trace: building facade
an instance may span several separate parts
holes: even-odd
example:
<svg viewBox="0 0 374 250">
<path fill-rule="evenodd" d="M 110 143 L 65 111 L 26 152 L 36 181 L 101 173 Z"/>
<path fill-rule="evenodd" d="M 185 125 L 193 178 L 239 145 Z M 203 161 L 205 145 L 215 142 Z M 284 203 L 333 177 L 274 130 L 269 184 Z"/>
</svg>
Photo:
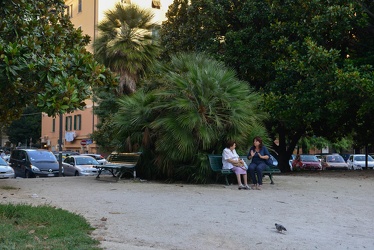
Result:
<svg viewBox="0 0 374 250">
<path fill-rule="evenodd" d="M 81 153 L 98 153 L 99 149 L 95 142 L 91 139 L 90 135 L 94 132 L 98 123 L 98 117 L 94 115 L 95 103 L 91 100 L 85 100 L 86 105 L 83 110 L 78 110 L 69 114 L 63 114 L 60 120 L 60 116 L 54 117 L 50 117 L 45 114 L 42 115 L 42 121 L 41 142 L 43 147 L 52 151 L 59 151 L 59 145 L 60 129 L 62 134 L 62 150 L 67 151 L 73 151 Z M 96 27 L 98 23 L 105 18 L 104 12 L 114 8 L 115 4 L 119 3 L 126 4 L 136 4 L 141 8 L 150 9 L 154 14 L 154 22 L 161 24 L 166 18 L 165 15 L 169 6 L 174 0 L 65 0 L 66 12 L 70 17 L 72 22 L 76 28 L 80 28 L 83 32 L 91 37 L 91 43 L 87 48 L 88 51 L 93 51 L 91 44 L 96 39 L 97 35 Z"/>
</svg>

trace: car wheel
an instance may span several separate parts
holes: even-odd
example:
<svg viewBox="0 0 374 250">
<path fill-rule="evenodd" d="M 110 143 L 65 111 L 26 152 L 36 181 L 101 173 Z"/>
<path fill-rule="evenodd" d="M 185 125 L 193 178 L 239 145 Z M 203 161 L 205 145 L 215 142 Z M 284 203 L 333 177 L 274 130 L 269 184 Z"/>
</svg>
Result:
<svg viewBox="0 0 374 250">
<path fill-rule="evenodd" d="M 77 170 L 74 175 L 75 176 L 79 176 L 79 172 Z"/>
<path fill-rule="evenodd" d="M 33 178 L 33 177 L 32 173 L 28 170 L 26 170 L 25 173 L 25 177 L 28 178 Z"/>
</svg>

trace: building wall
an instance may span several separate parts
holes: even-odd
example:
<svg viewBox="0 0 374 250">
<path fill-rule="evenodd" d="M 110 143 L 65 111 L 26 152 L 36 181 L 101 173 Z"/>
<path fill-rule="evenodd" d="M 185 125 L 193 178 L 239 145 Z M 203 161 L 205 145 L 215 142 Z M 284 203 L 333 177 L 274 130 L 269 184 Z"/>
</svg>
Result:
<svg viewBox="0 0 374 250">
<path fill-rule="evenodd" d="M 131 4 L 136 4 L 142 8 L 148 8 L 154 12 L 154 22 L 161 24 L 162 21 L 166 20 L 165 14 L 173 0 L 160 0 L 160 8 L 152 8 L 152 0 L 65 0 L 66 10 L 71 16 L 71 20 L 75 27 L 76 28 L 80 28 L 83 32 L 91 37 L 91 44 L 86 47 L 88 51 L 93 52 L 92 45 L 91 45 L 97 36 L 95 28 L 100 21 L 105 17 L 104 12 L 114 7 L 117 2 L 131 2 Z M 91 100 L 86 100 L 86 108 L 82 111 L 78 110 L 73 113 L 62 115 L 62 139 L 63 137 L 62 149 L 74 151 L 82 153 L 99 153 L 99 147 L 94 143 L 87 145 L 81 145 L 81 141 L 90 141 L 90 135 L 95 129 L 99 119 L 93 113 L 94 106 Z M 52 151 L 58 151 L 59 147 L 59 116 L 52 118 L 43 113 L 42 118 L 42 135 L 41 140 L 43 147 Z M 81 116 L 81 129 L 74 129 L 70 131 L 66 131 L 66 117 L 71 116 L 73 120 L 75 116 L 79 115 Z M 75 137 L 70 142 L 69 132 L 74 133 Z M 79 3 L 81 3 L 81 11 L 78 11 Z M 69 141 L 66 140 L 67 137 Z"/>
</svg>

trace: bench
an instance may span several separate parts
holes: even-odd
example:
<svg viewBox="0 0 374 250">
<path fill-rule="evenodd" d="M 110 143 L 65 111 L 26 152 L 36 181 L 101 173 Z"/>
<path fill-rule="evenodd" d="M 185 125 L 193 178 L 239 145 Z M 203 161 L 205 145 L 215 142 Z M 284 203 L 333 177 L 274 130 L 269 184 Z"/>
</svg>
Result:
<svg viewBox="0 0 374 250">
<path fill-rule="evenodd" d="M 136 166 L 139 159 L 141 155 L 140 151 L 139 153 L 113 153 L 109 155 L 107 159 L 109 163 L 105 165 L 99 165 L 93 166 L 98 169 L 98 174 L 95 178 L 100 178 L 100 174 L 104 171 L 106 170 L 110 172 L 113 176 L 117 178 L 117 182 L 127 171 L 133 175 L 134 179 L 136 178 Z"/>
<path fill-rule="evenodd" d="M 230 185 L 229 184 L 227 176 L 231 174 L 234 174 L 234 172 L 228 169 L 222 169 L 222 155 L 208 155 L 209 163 L 212 170 L 214 172 L 217 174 L 216 181 L 217 183 L 219 176 L 224 176 L 226 184 L 226 185 Z M 281 171 L 275 166 L 269 166 L 269 164 L 263 172 L 263 176 L 268 175 L 271 181 L 271 184 L 275 184 L 273 180 L 272 175 L 276 173 L 281 173 Z M 247 159 L 247 156 L 246 156 L 240 156 L 240 158 L 244 160 L 249 167 L 250 161 L 251 160 Z"/>
</svg>

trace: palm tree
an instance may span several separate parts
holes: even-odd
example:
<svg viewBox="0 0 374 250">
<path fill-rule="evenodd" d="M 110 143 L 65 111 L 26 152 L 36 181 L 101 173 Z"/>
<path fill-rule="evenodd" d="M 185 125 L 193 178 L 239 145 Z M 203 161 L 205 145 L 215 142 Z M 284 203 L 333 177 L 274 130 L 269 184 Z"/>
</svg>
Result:
<svg viewBox="0 0 374 250">
<path fill-rule="evenodd" d="M 98 26 L 99 38 L 94 41 L 93 45 L 95 53 L 95 58 L 113 71 L 119 74 L 120 78 L 120 84 L 119 89 L 120 93 L 133 93 L 136 89 L 136 84 L 140 76 L 144 74 L 148 66 L 150 66 L 159 53 L 159 47 L 151 33 L 158 27 L 155 23 L 152 23 L 153 15 L 149 10 L 141 9 L 135 5 L 131 5 L 125 6 L 118 2 L 113 10 L 105 11 L 105 18 Z"/>
<path fill-rule="evenodd" d="M 206 182 L 209 177 L 209 166 L 204 166 L 207 153 L 221 153 L 223 144 L 229 139 L 235 139 L 244 151 L 252 140 L 251 132 L 261 126 L 261 122 L 266 116 L 260 107 L 262 100 L 261 96 L 253 91 L 246 82 L 238 80 L 233 70 L 227 69 L 223 63 L 211 59 L 205 55 L 189 54 L 180 54 L 175 56 L 166 65 L 159 74 L 159 87 L 148 92 L 144 93 L 145 88 L 130 96 L 122 96 L 119 101 L 119 110 L 114 119 L 115 125 L 124 138 L 128 136 L 137 137 L 140 144 L 139 132 L 144 132 L 143 143 L 145 137 L 150 139 L 152 144 L 151 148 L 155 154 L 154 162 L 163 174 L 169 178 L 174 178 L 176 172 L 181 172 L 180 176 L 184 176 L 195 182 Z"/>
</svg>

